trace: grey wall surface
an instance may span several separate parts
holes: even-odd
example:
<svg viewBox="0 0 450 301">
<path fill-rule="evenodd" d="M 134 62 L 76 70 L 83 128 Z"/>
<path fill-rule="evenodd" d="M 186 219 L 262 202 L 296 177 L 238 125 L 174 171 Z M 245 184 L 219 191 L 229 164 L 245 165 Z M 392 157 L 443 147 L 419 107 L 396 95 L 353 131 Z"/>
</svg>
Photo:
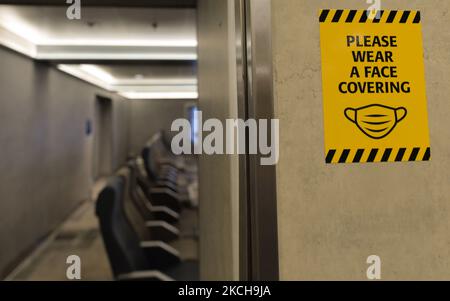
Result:
<svg viewBox="0 0 450 301">
<path fill-rule="evenodd" d="M 238 157 L 234 155 L 201 155 L 199 162 L 200 234 L 200 271 L 202 280 L 237 280 L 239 271 L 238 244 L 238 196 L 239 188 Z M 198 65 L 199 79 L 199 106 L 203 113 L 203 121 L 215 117 L 223 122 L 228 118 L 237 118 L 237 94 L 234 17 L 234 0 L 220 1 L 200 0 L 198 8 L 198 47 L 199 61 Z"/>
<path fill-rule="evenodd" d="M 65 74 L 43 63 L 39 63 L 4 48 L 0 48 L 0 170 L 0 277 L 10 269 L 12 264 L 62 221 L 81 201 L 88 199 L 92 181 L 92 167 L 93 135 L 87 136 L 85 132 L 86 119 L 94 119 L 95 93 L 108 96 L 107 92 Z M 127 101 L 114 96 L 113 101 L 114 153 L 112 166 L 117 167 L 126 159 L 127 149 L 128 122 Z"/>
<path fill-rule="evenodd" d="M 450 107 L 448 99 L 450 71 L 450 31 L 442 29 L 448 28 L 450 4 L 449 0 L 410 0 L 382 1 L 383 9 L 419 9 L 422 13 L 429 121 L 432 153 L 432 162 L 384 164 L 325 165 L 324 158 L 321 67 L 318 12 L 322 8 L 344 8 L 367 9 L 366 1 L 352 0 L 341 1 L 321 0 L 273 0 L 272 4 L 273 20 L 273 50 L 275 95 L 277 115 L 280 120 L 280 159 L 277 169 L 280 271 L 282 280 L 338 279 L 366 280 L 367 256 L 374 254 L 381 257 L 381 275 L 383 280 L 413 280 L 450 279 L 450 204 L 449 200 L 450 166 L 450 129 L 449 125 Z"/>
<path fill-rule="evenodd" d="M 152 100 L 134 100 L 130 101 L 130 142 L 129 149 L 132 154 L 138 155 L 149 138 L 162 129 L 165 130 L 169 137 L 175 133 L 170 133 L 171 124 L 174 120 L 180 118 L 187 118 L 186 111 L 186 106 L 190 104 L 196 104 L 196 102 L 192 100 L 169 100 L 165 99 L 161 100 Z"/>
</svg>

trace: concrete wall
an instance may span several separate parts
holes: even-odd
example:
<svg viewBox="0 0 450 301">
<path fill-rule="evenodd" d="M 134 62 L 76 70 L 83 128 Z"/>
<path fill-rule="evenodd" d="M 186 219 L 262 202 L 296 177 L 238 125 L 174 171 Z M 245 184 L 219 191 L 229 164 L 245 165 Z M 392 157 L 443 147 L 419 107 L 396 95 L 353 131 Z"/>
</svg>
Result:
<svg viewBox="0 0 450 301">
<path fill-rule="evenodd" d="M 200 204 L 200 261 L 201 279 L 206 280 L 225 280 L 238 279 L 239 265 L 238 250 L 238 178 L 238 157 L 225 155 L 202 155 L 199 162 Z M 198 8 L 198 17 L 199 61 L 198 65 L 199 79 L 199 106 L 203 113 L 203 120 L 214 118 L 224 121 L 226 118 L 237 118 L 236 66 L 234 30 L 234 0 L 220 1 L 200 0 Z"/>
<path fill-rule="evenodd" d="M 151 137 L 163 128 L 169 136 L 171 135 L 170 130 L 172 122 L 176 119 L 181 118 L 187 118 L 186 106 L 190 104 L 195 104 L 196 102 L 192 100 L 134 100 L 130 102 L 130 143 L 129 147 L 130 153 L 139 154 L 143 147 L 150 137 Z"/>
<path fill-rule="evenodd" d="M 432 162 L 426 163 L 372 164 L 326 166 L 324 162 L 321 67 L 318 10 L 322 8 L 348 8 L 367 9 L 366 1 L 296 0 L 272 0 L 276 112 L 281 121 L 280 126 L 280 161 L 277 167 L 280 273 L 282 279 L 366 279 L 367 257 L 372 254 L 380 255 L 382 262 L 382 278 L 386 280 L 411 279 L 450 279 L 450 204 L 449 200 L 450 166 L 450 129 L 448 122 L 450 107 L 448 103 L 450 70 L 450 32 L 441 29 L 448 27 L 450 2 L 446 0 L 382 1 L 385 9 L 418 9 L 422 11 L 427 90 L 432 152 Z"/>
<path fill-rule="evenodd" d="M 82 201 L 88 199 L 91 186 L 92 171 L 93 135 L 87 136 L 85 132 L 86 119 L 94 120 L 95 93 L 108 96 L 106 92 L 63 73 L 44 63 L 39 63 L 4 48 L 0 48 L 0 142 L 1 148 L 0 171 L 0 210 L 2 218 L 0 220 L 0 277 L 10 269 L 13 263 L 38 242 L 44 236 L 53 229 Z M 118 167 L 126 158 L 127 148 L 128 122 L 127 101 L 113 96 L 113 124 L 114 129 L 113 144 L 113 167 Z"/>
</svg>

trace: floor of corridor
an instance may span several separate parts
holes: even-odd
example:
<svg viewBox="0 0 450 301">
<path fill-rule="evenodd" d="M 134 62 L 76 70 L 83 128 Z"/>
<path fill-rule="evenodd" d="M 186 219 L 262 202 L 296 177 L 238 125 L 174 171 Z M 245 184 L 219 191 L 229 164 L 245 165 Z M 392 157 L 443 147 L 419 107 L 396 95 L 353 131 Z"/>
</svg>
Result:
<svg viewBox="0 0 450 301">
<path fill-rule="evenodd" d="M 81 280 L 111 280 L 113 279 L 106 252 L 103 243 L 95 211 L 95 201 L 85 201 L 26 258 L 17 267 L 6 279 L 8 280 L 39 281 L 59 281 L 68 280 L 66 276 L 66 271 L 69 266 L 66 262 L 68 256 L 73 255 L 79 256 L 81 261 Z M 98 195 L 101 191 L 106 183 L 106 178 L 101 178 L 96 181 L 92 187 L 90 195 L 90 200 L 96 200 Z"/>
<path fill-rule="evenodd" d="M 27 258 L 22 263 L 10 277 L 10 280 L 37 280 L 41 281 L 50 280 L 68 280 L 66 277 L 66 269 L 70 266 L 66 262 L 67 257 L 71 255 L 76 255 L 80 257 L 81 261 L 81 280 L 112 280 L 112 276 L 108 260 L 95 214 L 95 202 L 85 202 L 40 246 Z"/>
<path fill-rule="evenodd" d="M 59 227 L 26 258 L 16 268 L 5 280 L 30 281 L 67 281 L 66 272 L 69 266 L 66 262 L 68 256 L 73 255 L 79 256 L 81 261 L 81 280 L 90 281 L 97 281 L 113 280 L 112 274 L 102 239 L 95 211 L 95 201 L 85 201 Z M 182 235 L 180 240 L 170 243 L 170 245 L 180 251 L 182 260 L 198 260 L 198 241 L 190 237 L 198 232 L 197 226 L 198 220 L 197 212 L 193 210 L 186 210 L 181 214 L 180 227 L 187 236 Z M 95 184 L 92 190 L 91 199 L 96 200 L 98 194 L 104 186 L 106 179 L 100 179 Z"/>
</svg>

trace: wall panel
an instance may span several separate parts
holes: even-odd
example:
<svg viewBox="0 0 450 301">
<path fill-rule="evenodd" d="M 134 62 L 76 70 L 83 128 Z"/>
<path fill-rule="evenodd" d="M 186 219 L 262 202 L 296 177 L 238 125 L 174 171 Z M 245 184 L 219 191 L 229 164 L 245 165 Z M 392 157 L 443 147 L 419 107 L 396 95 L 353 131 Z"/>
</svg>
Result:
<svg viewBox="0 0 450 301">
<path fill-rule="evenodd" d="M 411 279 L 450 279 L 450 155 L 450 129 L 448 122 L 450 107 L 448 103 L 450 70 L 450 32 L 443 29 L 448 27 L 450 2 L 445 0 L 413 0 L 382 1 L 383 9 L 420 9 L 422 14 L 428 105 L 432 153 L 432 161 L 428 163 L 370 164 L 350 165 L 325 165 L 324 154 L 321 69 L 318 10 L 322 8 L 342 8 L 367 9 L 366 1 L 347 0 L 343 1 L 319 0 L 273 0 L 272 4 L 273 20 L 273 52 L 276 113 L 280 121 L 280 161 L 277 167 L 277 181 L 280 267 L 281 279 L 309 280 L 314 279 L 366 279 L 367 257 L 372 254 L 380 255 L 382 262 L 382 278 L 386 280 Z"/>
</svg>

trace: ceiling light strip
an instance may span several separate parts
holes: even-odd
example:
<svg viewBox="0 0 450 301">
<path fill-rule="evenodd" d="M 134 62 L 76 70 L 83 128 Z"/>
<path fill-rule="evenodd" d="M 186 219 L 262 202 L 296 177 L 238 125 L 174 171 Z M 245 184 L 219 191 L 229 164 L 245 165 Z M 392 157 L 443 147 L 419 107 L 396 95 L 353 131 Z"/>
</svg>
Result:
<svg viewBox="0 0 450 301">
<path fill-rule="evenodd" d="M 198 99 L 198 93 L 196 92 L 121 92 L 119 94 L 126 98 L 131 99 L 183 99 L 187 100 L 192 99 Z"/>
<path fill-rule="evenodd" d="M 111 91 L 113 91 L 112 90 L 111 86 L 107 83 L 96 77 L 84 71 L 77 65 L 73 66 L 60 64 L 56 67 L 60 70 L 64 72 L 80 79 L 90 83 L 106 90 Z"/>
<path fill-rule="evenodd" d="M 35 45 L 27 40 L 15 34 L 0 26 L 0 44 L 6 47 L 32 58 L 36 57 L 37 50 Z"/>
</svg>

